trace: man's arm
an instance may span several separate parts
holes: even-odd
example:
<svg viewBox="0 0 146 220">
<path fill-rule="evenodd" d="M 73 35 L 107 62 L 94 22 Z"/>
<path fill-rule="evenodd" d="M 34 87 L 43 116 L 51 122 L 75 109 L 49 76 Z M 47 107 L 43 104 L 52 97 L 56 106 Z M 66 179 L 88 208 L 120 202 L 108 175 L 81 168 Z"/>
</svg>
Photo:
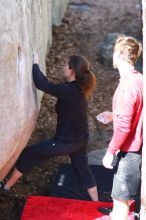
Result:
<svg viewBox="0 0 146 220">
<path fill-rule="evenodd" d="M 115 155 L 116 151 L 120 150 L 121 146 L 123 145 L 129 134 L 131 129 L 132 124 L 132 120 L 134 112 L 136 100 L 137 96 L 134 88 L 126 88 L 123 92 L 123 94 L 116 98 L 116 112 L 114 112 L 114 131 L 112 139 L 109 145 L 108 152 Z"/>
<path fill-rule="evenodd" d="M 134 112 L 136 100 L 137 98 L 136 92 L 134 95 L 134 91 L 135 89 L 131 87 L 132 88 L 126 89 L 122 92 L 124 93 L 121 92 L 117 98 L 116 96 L 116 112 L 113 112 L 114 130 L 113 136 L 106 153 L 103 159 L 103 164 L 106 168 L 113 169 L 113 164 L 112 166 L 114 155 L 115 153 L 119 151 L 121 147 L 124 143 L 128 136 L 130 132 L 132 124 L 132 120 Z"/>
</svg>

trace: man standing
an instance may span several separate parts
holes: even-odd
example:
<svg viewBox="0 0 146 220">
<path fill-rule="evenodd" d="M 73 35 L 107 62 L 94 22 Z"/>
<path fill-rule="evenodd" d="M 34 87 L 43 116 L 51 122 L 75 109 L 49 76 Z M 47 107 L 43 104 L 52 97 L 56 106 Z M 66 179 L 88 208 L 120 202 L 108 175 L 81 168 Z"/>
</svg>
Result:
<svg viewBox="0 0 146 220">
<path fill-rule="evenodd" d="M 143 93 L 143 78 L 141 74 L 135 70 L 134 66 L 138 58 L 141 54 L 142 50 L 142 44 L 135 39 L 131 37 L 122 36 L 117 39 L 114 50 L 113 58 L 113 62 L 114 68 L 118 68 L 120 75 L 120 81 L 113 98 L 113 112 L 103 112 L 97 116 L 97 120 L 105 124 L 110 123 L 113 119 L 113 127 L 114 129 L 113 136 L 106 153 L 103 159 L 103 165 L 107 168 L 111 169 L 114 167 L 112 165 L 114 156 L 116 153 L 118 160 L 113 182 L 112 196 L 114 204 L 112 213 L 111 214 L 112 220 L 128 220 L 129 206 L 129 201 L 134 198 L 138 190 L 141 178 L 141 160 L 142 136 L 142 129 Z"/>
</svg>

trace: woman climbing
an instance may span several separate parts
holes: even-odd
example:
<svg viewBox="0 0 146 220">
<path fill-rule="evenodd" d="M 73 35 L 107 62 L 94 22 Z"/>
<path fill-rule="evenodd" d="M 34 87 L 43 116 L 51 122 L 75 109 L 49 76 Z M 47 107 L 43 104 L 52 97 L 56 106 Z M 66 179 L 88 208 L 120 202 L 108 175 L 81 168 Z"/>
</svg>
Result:
<svg viewBox="0 0 146 220">
<path fill-rule="evenodd" d="M 33 78 L 36 88 L 42 91 L 58 98 L 56 106 L 57 122 L 56 133 L 54 137 L 32 145 L 24 149 L 16 163 L 16 166 L 11 176 L 8 181 L 4 184 L 0 183 L 0 195 L 4 195 L 8 193 L 11 188 L 16 182 L 19 178 L 28 173 L 36 166 L 45 160 L 52 157 L 62 155 L 69 155 L 72 165 L 76 171 L 81 181 L 82 185 L 88 192 L 90 196 L 93 201 L 98 201 L 98 196 L 96 184 L 95 180 L 89 168 L 87 158 L 87 146 L 89 135 L 88 123 L 87 118 L 87 100 L 92 94 L 96 86 L 96 79 L 95 74 L 90 71 L 90 66 L 88 61 L 85 57 L 77 55 L 73 55 L 69 57 L 65 64 L 64 69 L 64 77 L 67 81 L 65 83 L 55 84 L 51 82 L 44 76 L 39 67 L 39 59 L 37 54 L 34 54 L 33 74 Z"/>
</svg>

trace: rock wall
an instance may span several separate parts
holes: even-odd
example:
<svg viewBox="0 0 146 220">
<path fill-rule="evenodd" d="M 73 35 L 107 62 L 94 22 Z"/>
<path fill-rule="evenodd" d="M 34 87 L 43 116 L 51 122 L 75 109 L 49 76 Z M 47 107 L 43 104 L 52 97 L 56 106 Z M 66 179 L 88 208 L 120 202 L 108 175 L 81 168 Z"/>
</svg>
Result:
<svg viewBox="0 0 146 220">
<path fill-rule="evenodd" d="M 59 1 L 57 0 L 53 0 L 53 25 L 57 26 L 61 24 L 61 21 L 63 17 L 67 7 L 69 0 L 59 0 Z"/>
<path fill-rule="evenodd" d="M 4 178 L 15 162 L 23 149 L 26 145 L 35 126 L 39 110 L 42 93 L 36 93 L 32 78 L 32 58 L 33 50 L 39 53 L 41 69 L 45 72 L 45 57 L 47 50 L 51 44 L 52 40 L 52 20 L 58 24 L 60 23 L 67 4 L 67 0 L 63 0 L 65 4 L 60 4 L 60 0 L 18 0 L 0 0 L 0 19 L 1 23 L 0 28 L 0 99 L 0 180 Z M 59 9 L 61 13 L 58 13 Z"/>
</svg>

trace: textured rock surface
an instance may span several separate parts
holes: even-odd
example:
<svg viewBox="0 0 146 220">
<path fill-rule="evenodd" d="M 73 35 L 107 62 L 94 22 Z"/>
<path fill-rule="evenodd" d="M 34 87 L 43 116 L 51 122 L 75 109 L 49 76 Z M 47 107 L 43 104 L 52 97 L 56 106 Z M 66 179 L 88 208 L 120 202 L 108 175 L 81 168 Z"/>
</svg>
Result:
<svg viewBox="0 0 146 220">
<path fill-rule="evenodd" d="M 53 25 L 57 26 L 61 24 L 61 21 L 63 17 L 67 7 L 69 0 L 54 0 L 52 1 L 53 7 Z"/>
<path fill-rule="evenodd" d="M 1 105 L 0 112 L 0 177 L 1 180 L 7 173 L 14 163 L 27 142 L 35 125 L 42 95 L 42 93 L 38 93 L 38 97 L 35 90 L 32 79 L 32 50 L 39 52 L 41 69 L 45 72 L 45 55 L 49 44 L 50 45 L 52 41 L 52 0 L 21 0 L 23 1 L 15 0 L 0 0 L 0 19 L 1 23 L 0 28 L 0 81 L 0 101 Z"/>
</svg>

